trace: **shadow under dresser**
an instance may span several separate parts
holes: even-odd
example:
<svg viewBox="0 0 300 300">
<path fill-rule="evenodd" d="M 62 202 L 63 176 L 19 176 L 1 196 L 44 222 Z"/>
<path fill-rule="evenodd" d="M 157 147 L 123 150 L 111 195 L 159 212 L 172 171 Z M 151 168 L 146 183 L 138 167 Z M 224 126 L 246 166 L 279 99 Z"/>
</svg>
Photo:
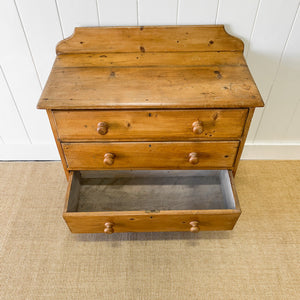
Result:
<svg viewBox="0 0 300 300">
<path fill-rule="evenodd" d="M 57 45 L 57 57 L 37 107 L 47 110 L 48 115 L 64 169 L 69 182 L 63 217 L 73 233 L 166 231 L 232 230 L 241 212 L 233 178 L 239 162 L 255 107 L 262 107 L 263 103 L 243 56 L 243 41 L 227 34 L 222 25 L 207 26 L 156 26 L 134 27 L 96 27 L 76 28 L 74 34 Z"/>
</svg>

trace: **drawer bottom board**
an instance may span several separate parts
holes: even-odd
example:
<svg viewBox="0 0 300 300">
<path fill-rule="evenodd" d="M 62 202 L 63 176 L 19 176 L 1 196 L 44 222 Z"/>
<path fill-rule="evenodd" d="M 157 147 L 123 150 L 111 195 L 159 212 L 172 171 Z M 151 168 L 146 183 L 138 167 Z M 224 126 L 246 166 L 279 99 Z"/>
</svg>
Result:
<svg viewBox="0 0 300 300">
<path fill-rule="evenodd" d="M 227 230 L 232 229 L 240 214 L 239 204 L 233 184 L 232 174 L 226 170 L 195 170 L 191 171 L 84 171 L 72 173 L 65 206 L 64 217 L 71 231 L 80 233 L 95 232 L 104 232 L 106 222 L 113 224 L 113 232 L 164 231 L 187 231 L 191 230 L 190 222 L 197 222 L 198 230 Z"/>
</svg>

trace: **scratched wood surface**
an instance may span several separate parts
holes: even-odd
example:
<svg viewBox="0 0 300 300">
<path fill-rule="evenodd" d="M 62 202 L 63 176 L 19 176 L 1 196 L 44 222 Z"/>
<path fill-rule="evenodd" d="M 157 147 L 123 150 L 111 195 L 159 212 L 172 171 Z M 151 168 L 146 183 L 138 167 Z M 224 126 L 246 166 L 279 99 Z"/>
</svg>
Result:
<svg viewBox="0 0 300 300">
<path fill-rule="evenodd" d="M 113 109 L 148 108 L 230 108 L 263 106 L 262 100 L 243 57 L 243 43 L 238 39 L 226 33 L 223 26 L 156 26 L 152 27 L 76 28 L 73 36 L 61 42 L 57 47 L 57 58 L 38 104 L 38 108 L 57 109 Z"/>
<path fill-rule="evenodd" d="M 157 67 L 180 66 L 202 66 L 221 65 L 225 63 L 228 65 L 236 65 L 247 66 L 243 56 L 240 52 L 205 52 L 205 54 L 195 51 L 190 52 L 123 52 L 120 53 L 102 52 L 86 54 L 85 53 L 79 54 L 68 54 L 58 55 L 54 64 L 54 68 L 81 67 L 112 67 L 116 66 L 121 67 Z"/>
<path fill-rule="evenodd" d="M 232 168 L 234 163 L 239 143 L 238 141 L 232 141 L 220 142 L 216 141 L 208 142 L 129 142 L 89 143 L 62 143 L 63 148 L 69 170 L 122 169 L 184 169 L 219 168 Z M 113 164 L 109 165 L 104 163 L 104 154 L 111 153 L 115 156 Z M 198 163 L 192 164 L 189 160 L 190 153 L 196 153 L 198 157 Z"/>
<path fill-rule="evenodd" d="M 229 138 L 234 139 L 241 137 L 248 111 L 247 109 L 204 109 L 200 110 L 138 110 L 134 111 L 130 110 L 87 110 L 53 111 L 58 134 L 58 138 L 62 141 L 131 141 L 153 140 L 157 141 L 180 140 L 219 139 Z M 108 128 L 106 134 L 99 134 L 97 130 L 97 125 L 101 122 L 105 122 Z M 192 125 L 198 121 L 201 127 L 200 132 L 194 132 L 195 126 Z"/>
<path fill-rule="evenodd" d="M 243 66 L 233 66 L 215 65 L 217 66 L 177 67 L 141 67 L 137 68 L 115 67 L 111 68 L 93 67 L 54 68 L 44 90 L 38 107 L 50 109 L 84 109 L 94 108 L 105 109 L 138 108 L 210 108 L 227 107 L 232 108 L 261 106 L 261 99 L 247 67 Z"/>
<path fill-rule="evenodd" d="M 57 54 L 70 53 L 84 53 L 107 52 L 149 52 L 192 51 L 243 51 L 244 47 L 243 42 L 238 38 L 231 36 L 226 33 L 223 25 L 213 25 L 205 26 L 157 26 L 123 27 L 83 27 L 75 28 L 74 34 L 70 37 L 60 42 L 57 46 L 56 50 Z"/>
</svg>

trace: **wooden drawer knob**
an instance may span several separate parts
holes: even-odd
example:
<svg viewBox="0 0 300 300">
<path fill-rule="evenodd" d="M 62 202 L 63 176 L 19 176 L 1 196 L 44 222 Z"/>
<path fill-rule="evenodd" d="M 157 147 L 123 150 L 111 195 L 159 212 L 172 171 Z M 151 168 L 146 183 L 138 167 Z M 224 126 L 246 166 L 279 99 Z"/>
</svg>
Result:
<svg viewBox="0 0 300 300">
<path fill-rule="evenodd" d="M 193 152 L 189 154 L 189 163 L 194 164 L 192 165 L 198 164 L 199 160 L 199 157 L 197 153 L 195 152 Z"/>
<path fill-rule="evenodd" d="M 202 133 L 204 129 L 203 127 L 203 123 L 200 121 L 196 121 L 192 124 L 193 132 L 196 134 L 200 134 Z"/>
<path fill-rule="evenodd" d="M 115 154 L 111 153 L 108 153 L 104 154 L 104 164 L 108 165 L 112 165 L 114 162 Z"/>
<path fill-rule="evenodd" d="M 113 230 L 114 223 L 110 222 L 107 222 L 103 225 L 105 225 L 104 233 L 109 234 L 115 233 L 114 232 L 114 228 Z"/>
<path fill-rule="evenodd" d="M 192 221 L 189 223 L 191 226 L 190 231 L 195 233 L 200 231 L 199 224 L 199 222 L 197 221 Z"/>
<path fill-rule="evenodd" d="M 99 122 L 97 125 L 97 132 L 102 135 L 106 135 L 108 131 L 108 123 L 104 122 Z"/>
</svg>

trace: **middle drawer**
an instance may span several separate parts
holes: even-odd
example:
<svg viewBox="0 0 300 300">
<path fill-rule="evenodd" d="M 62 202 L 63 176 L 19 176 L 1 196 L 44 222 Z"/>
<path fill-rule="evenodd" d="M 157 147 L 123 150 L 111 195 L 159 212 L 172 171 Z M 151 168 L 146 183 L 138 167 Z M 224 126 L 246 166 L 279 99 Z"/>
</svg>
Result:
<svg viewBox="0 0 300 300">
<path fill-rule="evenodd" d="M 245 122 L 247 115 L 247 109 L 202 109 L 198 110 L 112 110 L 108 111 L 100 110 L 89 110 L 55 111 L 53 112 L 57 128 L 59 140 L 67 142 L 76 141 L 144 141 L 148 140 L 157 141 L 180 140 L 193 140 L 234 138 L 238 138 L 242 135 Z"/>
<path fill-rule="evenodd" d="M 229 169 L 233 167 L 239 144 L 239 141 L 203 141 L 199 142 L 136 142 L 86 143 L 62 143 L 62 145 L 69 170 L 125 169 L 197 169 L 201 168 L 208 169 Z"/>
</svg>

